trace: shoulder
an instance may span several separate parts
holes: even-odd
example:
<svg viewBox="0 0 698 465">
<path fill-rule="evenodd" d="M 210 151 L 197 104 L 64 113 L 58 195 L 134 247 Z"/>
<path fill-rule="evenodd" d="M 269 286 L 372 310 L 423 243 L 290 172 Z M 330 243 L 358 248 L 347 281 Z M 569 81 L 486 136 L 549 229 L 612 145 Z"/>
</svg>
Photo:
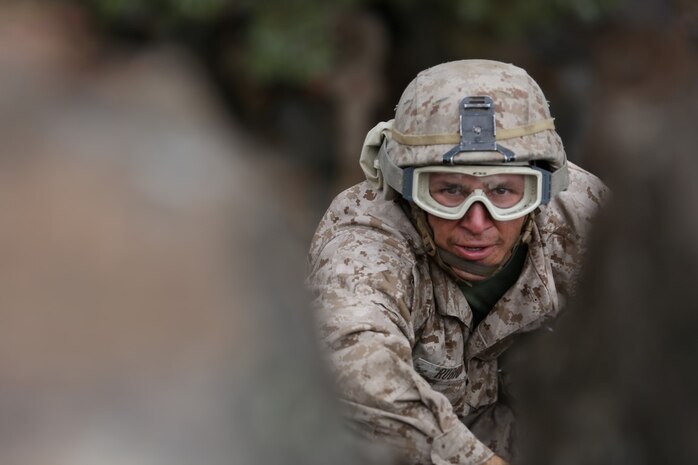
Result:
<svg viewBox="0 0 698 465">
<path fill-rule="evenodd" d="M 365 182 L 356 185 L 340 193 L 333 201 L 319 223 L 311 243 L 309 258 L 311 264 L 321 256 L 340 249 L 358 257 L 365 256 L 367 260 L 376 260 L 380 251 L 403 257 L 407 257 L 419 254 L 422 248 L 421 239 L 402 209 L 396 202 L 384 199 L 381 192 L 373 189 Z"/>
<path fill-rule="evenodd" d="M 568 162 L 570 182 L 568 189 L 560 195 L 562 200 L 572 200 L 590 210 L 597 210 L 604 205 L 609 194 L 609 190 L 603 182 L 598 177 L 582 168 L 574 163 Z"/>
<path fill-rule="evenodd" d="M 399 204 L 382 198 L 381 192 L 374 191 L 363 182 L 343 192 L 336 197 L 321 220 L 312 241 L 308 258 L 306 284 L 316 300 L 316 304 L 321 310 L 321 318 L 332 322 L 331 327 L 346 327 L 347 321 L 360 322 L 371 327 L 386 318 L 399 326 L 401 331 L 412 340 L 413 309 L 418 308 L 421 314 L 429 311 L 428 299 L 430 294 L 422 292 L 430 287 L 429 268 L 419 236 Z M 344 319 L 339 324 L 334 318 Z"/>
<path fill-rule="evenodd" d="M 609 190 L 601 180 L 596 176 L 573 163 L 568 162 L 569 172 L 569 185 L 567 189 L 559 194 L 546 206 L 541 208 L 540 212 L 536 215 L 536 223 L 542 235 L 557 234 L 569 234 L 586 236 L 590 227 L 600 210 L 607 201 L 609 194 Z"/>
<path fill-rule="evenodd" d="M 573 294 L 579 271 L 583 263 L 588 246 L 592 228 L 599 212 L 606 202 L 610 194 L 608 189 L 599 178 L 578 166 L 570 163 L 569 170 L 570 182 L 567 190 L 559 194 L 546 206 L 541 208 L 535 217 L 534 244 L 538 244 L 548 261 L 549 266 L 554 278 L 556 290 L 559 295 L 568 296 Z"/>
</svg>

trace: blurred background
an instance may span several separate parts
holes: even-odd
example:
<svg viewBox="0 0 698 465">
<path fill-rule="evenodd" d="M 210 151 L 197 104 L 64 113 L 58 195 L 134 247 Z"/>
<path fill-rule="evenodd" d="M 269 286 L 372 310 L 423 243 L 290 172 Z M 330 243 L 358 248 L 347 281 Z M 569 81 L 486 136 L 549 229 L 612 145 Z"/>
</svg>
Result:
<svg viewBox="0 0 698 465">
<path fill-rule="evenodd" d="M 611 122 L 610 106 L 652 104 L 663 100 L 690 77 L 695 66 L 698 35 L 698 8 L 693 0 L 471 0 L 462 2 L 397 0 L 287 1 L 218 0 L 76 0 L 72 2 L 34 2 L 62 6 L 54 15 L 64 34 L 66 51 L 75 60 L 66 67 L 93 66 L 109 60 L 127 60 L 147 52 L 156 55 L 175 47 L 188 61 L 185 67 L 197 69 L 198 85 L 205 87 L 230 126 L 270 149 L 254 157 L 274 178 L 293 208 L 294 230 L 306 240 L 329 201 L 337 193 L 363 179 L 355 159 L 365 134 L 376 122 L 389 119 L 403 89 L 418 71 L 443 61 L 480 57 L 510 62 L 527 69 L 540 84 L 550 102 L 570 158 L 601 175 L 606 167 L 596 152 L 600 130 L 611 124 L 624 124 L 634 132 L 637 121 Z M 174 76 L 163 77 L 152 86 L 162 90 Z M 45 30 L 32 32 L 36 36 L 62 33 Z"/>
<path fill-rule="evenodd" d="M 5 0 L 0 6 L 0 202 L 2 214 L 0 250 L 0 460 L 1 464 L 390 463 L 382 451 L 358 449 L 343 432 L 313 337 L 306 297 L 302 293 L 304 255 L 317 222 L 333 196 L 361 179 L 357 158 L 366 132 L 378 121 L 390 119 L 402 90 L 418 71 L 446 60 L 488 57 L 525 67 L 546 93 L 570 159 L 595 173 L 620 192 L 634 192 L 660 171 L 664 181 L 686 173 L 681 164 L 696 147 L 691 116 L 698 107 L 698 4 L 693 0 L 556 0 L 384 1 L 178 0 Z M 626 244 L 626 224 L 640 225 L 639 249 L 675 244 L 663 257 L 682 259 L 682 276 L 696 277 L 691 238 L 695 191 L 681 191 L 681 212 L 665 221 L 689 236 L 659 238 L 643 210 L 617 209 L 631 217 L 616 216 L 608 235 Z M 660 185 L 646 204 L 670 212 Z M 629 281 L 622 292 L 648 292 L 647 281 Z M 651 271 L 658 265 L 650 259 L 626 265 Z M 596 269 L 606 269 L 604 254 L 596 254 Z M 671 294 L 685 304 L 684 293 Z"/>
</svg>

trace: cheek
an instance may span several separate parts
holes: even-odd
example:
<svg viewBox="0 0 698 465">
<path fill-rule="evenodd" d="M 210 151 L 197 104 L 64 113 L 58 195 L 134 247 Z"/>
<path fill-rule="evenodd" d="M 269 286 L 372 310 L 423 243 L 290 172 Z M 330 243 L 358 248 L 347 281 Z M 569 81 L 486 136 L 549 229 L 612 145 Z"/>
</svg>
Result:
<svg viewBox="0 0 698 465">
<path fill-rule="evenodd" d="M 508 245 L 513 246 L 521 235 L 522 229 L 525 222 L 525 218 L 518 220 L 514 220 L 508 224 L 504 227 L 500 229 L 500 233 L 504 236 L 506 241 Z"/>
<path fill-rule="evenodd" d="M 431 229 L 433 234 L 433 238 L 436 244 L 442 247 L 446 244 L 449 233 L 449 226 L 447 221 L 433 216 L 429 214 L 427 216 L 428 223 Z"/>
</svg>

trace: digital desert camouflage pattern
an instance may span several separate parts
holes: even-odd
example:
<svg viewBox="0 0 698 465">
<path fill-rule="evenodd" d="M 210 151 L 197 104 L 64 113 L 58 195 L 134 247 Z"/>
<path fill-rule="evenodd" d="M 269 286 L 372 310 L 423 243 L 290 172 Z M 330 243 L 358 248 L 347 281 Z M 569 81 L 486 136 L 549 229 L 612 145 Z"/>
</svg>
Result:
<svg viewBox="0 0 698 465">
<path fill-rule="evenodd" d="M 423 71 L 407 86 L 396 108 L 393 129 L 411 136 L 453 134 L 459 134 L 458 106 L 463 97 L 486 95 L 492 97 L 495 105 L 495 120 L 499 143 L 516 153 L 516 161 L 542 160 L 550 162 L 554 169 L 560 168 L 564 162 L 565 154 L 561 139 L 553 129 L 501 140 L 505 130 L 521 128 L 552 118 L 544 95 L 539 86 L 523 69 L 510 64 L 487 60 L 461 60 L 438 65 Z M 405 145 L 389 138 L 387 148 L 390 157 L 397 166 L 416 166 L 441 164 L 443 155 L 457 144 Z M 455 157 L 454 164 L 495 164 L 504 162 L 501 152 L 462 152 Z"/>
<path fill-rule="evenodd" d="M 570 187 L 535 213 L 528 255 L 520 277 L 476 328 L 472 328 L 472 312 L 456 282 L 428 257 L 419 235 L 398 202 L 387 200 L 366 181 L 343 192 L 333 202 L 320 223 L 310 248 L 308 284 L 313 293 L 320 318 L 321 332 L 350 422 L 368 440 L 391 445 L 410 464 L 481 464 L 495 453 L 510 460 L 515 449 L 513 412 L 506 392 L 504 354 L 518 336 L 542 326 L 556 316 L 573 290 L 586 245 L 590 223 L 607 193 L 599 179 L 570 163 Z"/>
</svg>

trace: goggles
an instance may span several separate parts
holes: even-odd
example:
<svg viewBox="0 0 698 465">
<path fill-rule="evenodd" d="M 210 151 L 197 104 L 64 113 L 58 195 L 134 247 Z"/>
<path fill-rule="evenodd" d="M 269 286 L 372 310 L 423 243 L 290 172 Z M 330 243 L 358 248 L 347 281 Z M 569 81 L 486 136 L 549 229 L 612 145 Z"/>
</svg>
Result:
<svg viewBox="0 0 698 465">
<path fill-rule="evenodd" d="M 428 166 L 407 169 L 403 195 L 425 211 L 443 219 L 454 220 L 462 218 L 475 202 L 480 202 L 486 207 L 493 219 L 501 222 L 519 218 L 531 212 L 542 204 L 546 204 L 550 198 L 550 172 L 537 167 L 524 166 Z"/>
<path fill-rule="evenodd" d="M 403 145 L 413 147 L 458 143 L 443 155 L 440 165 L 417 167 L 401 167 L 388 156 L 386 146 L 388 138 L 383 138 L 376 158 L 372 160 L 372 168 L 379 172 L 378 180 L 379 188 L 383 180 L 391 189 L 384 189 L 386 198 L 390 198 L 390 192 L 397 192 L 405 199 L 414 203 L 425 211 L 444 219 L 455 220 L 462 218 L 474 202 L 481 202 L 488 210 L 494 220 L 507 221 L 522 217 L 550 201 L 551 197 L 565 190 L 569 184 L 568 170 L 563 156 L 562 165 L 553 172 L 534 165 L 516 165 L 517 154 L 498 143 L 498 139 L 512 139 L 555 129 L 551 119 L 534 122 L 528 125 L 500 130 L 500 136 L 496 135 L 494 104 L 490 96 L 469 96 L 461 100 L 459 114 L 459 134 L 426 134 L 418 135 L 404 134 L 389 126 L 392 139 Z M 498 152 L 503 157 L 501 165 L 462 165 L 456 163 L 455 157 L 463 152 Z M 373 170 L 369 169 L 370 176 L 376 176 Z M 362 151 L 362 166 L 365 170 L 363 156 Z"/>
</svg>

